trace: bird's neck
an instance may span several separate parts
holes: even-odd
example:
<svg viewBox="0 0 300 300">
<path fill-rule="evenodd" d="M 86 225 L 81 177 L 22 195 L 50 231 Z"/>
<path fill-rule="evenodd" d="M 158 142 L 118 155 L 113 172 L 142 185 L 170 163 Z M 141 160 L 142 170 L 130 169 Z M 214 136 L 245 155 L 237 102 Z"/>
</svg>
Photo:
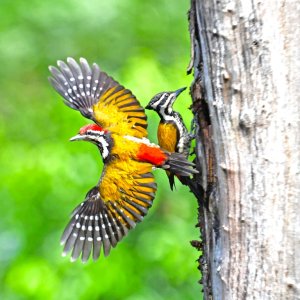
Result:
<svg viewBox="0 0 300 300">
<path fill-rule="evenodd" d="M 112 136 L 107 135 L 105 136 L 98 136 L 94 142 L 99 150 L 101 155 L 103 159 L 103 161 L 106 161 L 108 158 L 109 160 L 111 150 L 113 145 L 113 141 L 111 137 Z"/>
<path fill-rule="evenodd" d="M 164 110 L 160 110 L 158 113 L 161 119 L 161 122 L 165 123 L 168 122 L 175 122 L 177 118 L 178 114 L 177 112 L 173 111 L 173 109 L 172 108 L 168 108 Z"/>
<path fill-rule="evenodd" d="M 168 107 L 164 108 L 162 107 L 157 111 L 162 121 L 172 118 L 175 118 L 175 113 L 172 108 L 173 107 Z"/>
</svg>

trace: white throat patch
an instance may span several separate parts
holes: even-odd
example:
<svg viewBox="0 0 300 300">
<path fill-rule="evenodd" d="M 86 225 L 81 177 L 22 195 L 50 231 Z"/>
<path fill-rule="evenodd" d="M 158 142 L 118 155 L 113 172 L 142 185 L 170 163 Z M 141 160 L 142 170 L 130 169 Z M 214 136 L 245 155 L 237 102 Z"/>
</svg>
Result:
<svg viewBox="0 0 300 300">
<path fill-rule="evenodd" d="M 109 148 L 109 143 L 107 142 L 103 136 L 99 136 L 101 137 L 98 137 L 98 141 L 101 143 L 103 151 L 102 149 L 102 156 L 104 159 L 108 157 L 109 153 L 108 146 Z"/>
</svg>

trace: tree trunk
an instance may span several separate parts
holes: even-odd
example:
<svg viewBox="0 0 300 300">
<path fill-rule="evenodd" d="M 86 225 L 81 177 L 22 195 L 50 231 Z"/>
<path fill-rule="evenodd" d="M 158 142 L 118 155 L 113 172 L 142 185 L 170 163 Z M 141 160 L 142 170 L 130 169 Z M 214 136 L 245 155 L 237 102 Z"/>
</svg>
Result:
<svg viewBox="0 0 300 300">
<path fill-rule="evenodd" d="M 192 57 L 188 72 L 194 71 L 194 81 L 191 88 L 196 125 L 196 151 L 204 197 L 204 204 L 199 202 L 199 225 L 201 230 L 203 255 L 199 259 L 205 299 L 300 299 L 300 131 L 300 80 L 299 71 L 300 57 L 299 2 L 291 0 L 244 1 L 192 0 L 189 17 L 192 48 Z"/>
</svg>

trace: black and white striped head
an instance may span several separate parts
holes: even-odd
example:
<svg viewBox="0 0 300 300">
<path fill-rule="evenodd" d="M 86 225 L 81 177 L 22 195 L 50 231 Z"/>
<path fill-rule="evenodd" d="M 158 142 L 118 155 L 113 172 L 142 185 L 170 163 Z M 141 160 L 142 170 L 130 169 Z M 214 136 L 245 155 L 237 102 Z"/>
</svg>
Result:
<svg viewBox="0 0 300 300">
<path fill-rule="evenodd" d="M 104 160 L 109 156 L 112 145 L 112 139 L 109 133 L 105 130 L 99 126 L 95 124 L 90 124 L 81 128 L 78 134 L 70 139 L 70 141 L 76 141 L 80 140 L 92 142 L 94 144 L 98 147 L 102 156 Z"/>
<path fill-rule="evenodd" d="M 173 110 L 172 109 L 173 104 L 178 96 L 182 92 L 187 88 L 185 87 L 172 92 L 163 92 L 159 93 L 154 96 L 146 107 L 146 109 L 153 110 L 154 110 L 159 114 L 162 116 L 171 114 Z"/>
</svg>

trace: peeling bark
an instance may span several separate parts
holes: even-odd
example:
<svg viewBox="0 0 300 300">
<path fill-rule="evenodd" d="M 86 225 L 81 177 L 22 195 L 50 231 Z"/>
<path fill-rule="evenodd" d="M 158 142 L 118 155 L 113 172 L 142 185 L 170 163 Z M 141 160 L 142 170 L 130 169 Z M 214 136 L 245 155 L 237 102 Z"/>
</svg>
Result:
<svg viewBox="0 0 300 300">
<path fill-rule="evenodd" d="M 188 72 L 194 71 L 194 80 L 191 89 L 196 126 L 196 150 L 198 170 L 202 172 L 197 179 L 202 186 L 204 203 L 199 203 L 199 226 L 201 230 L 202 244 L 193 243 L 197 247 L 202 246 L 203 253 L 199 260 L 205 299 L 300 299 L 300 190 L 300 98 L 300 62 L 300 5 L 295 1 L 240 1 L 192 0 L 189 16 L 192 51 Z"/>
</svg>

